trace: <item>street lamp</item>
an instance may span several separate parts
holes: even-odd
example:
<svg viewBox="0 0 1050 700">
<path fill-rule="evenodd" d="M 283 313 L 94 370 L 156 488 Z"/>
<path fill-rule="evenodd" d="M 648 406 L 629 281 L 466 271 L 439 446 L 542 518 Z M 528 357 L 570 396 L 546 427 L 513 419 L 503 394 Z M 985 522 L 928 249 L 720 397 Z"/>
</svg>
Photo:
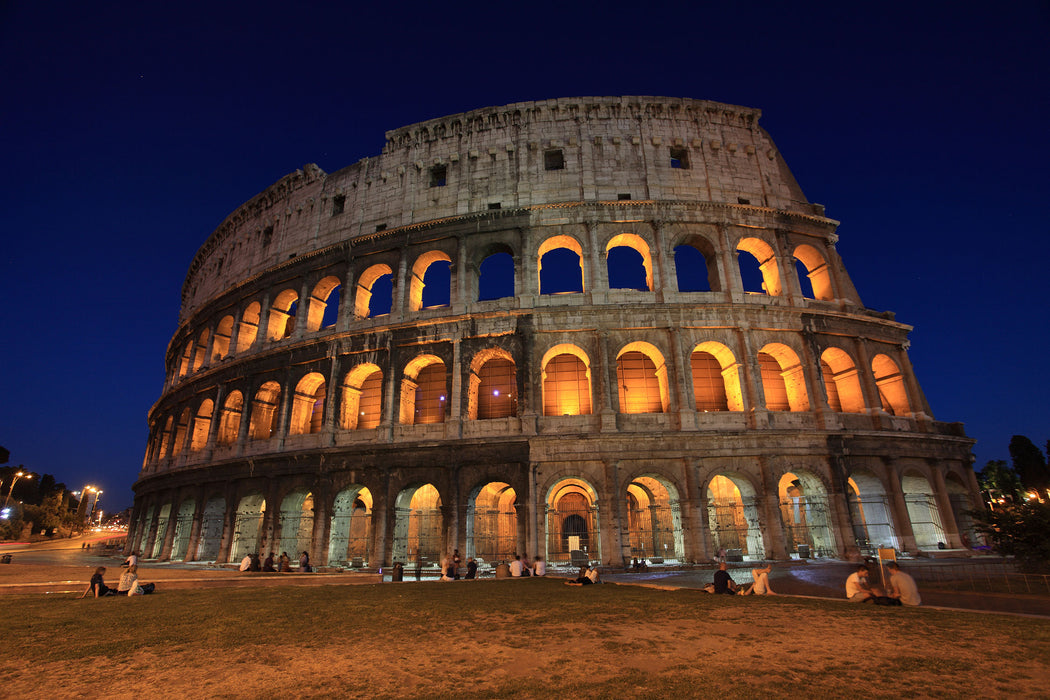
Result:
<svg viewBox="0 0 1050 700">
<path fill-rule="evenodd" d="M 32 474 L 26 472 L 20 471 L 15 474 L 10 486 L 9 491 L 5 500 L 4 505 L 5 509 L 8 506 L 14 487 L 16 483 L 19 478 L 24 477 L 30 479 L 32 478 Z"/>
<path fill-rule="evenodd" d="M 103 492 L 101 489 L 95 489 L 95 500 L 89 512 L 89 522 L 90 520 L 90 513 L 93 513 L 94 509 L 97 508 L 97 504 L 100 497 Z"/>
</svg>

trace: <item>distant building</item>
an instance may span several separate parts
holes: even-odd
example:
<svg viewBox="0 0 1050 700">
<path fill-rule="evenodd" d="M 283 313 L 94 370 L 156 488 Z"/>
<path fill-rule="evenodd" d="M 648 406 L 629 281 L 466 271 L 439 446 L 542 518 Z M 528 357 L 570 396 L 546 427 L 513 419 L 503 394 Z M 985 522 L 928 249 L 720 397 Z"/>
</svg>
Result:
<svg viewBox="0 0 1050 700">
<path fill-rule="evenodd" d="M 166 354 L 167 382 L 149 417 L 150 437 L 137 491 L 128 546 L 154 559 L 236 561 L 252 551 L 308 551 L 316 564 L 373 566 L 437 559 L 454 548 L 487 562 L 538 553 L 551 562 L 709 561 L 722 549 L 746 559 L 849 555 L 878 544 L 909 551 L 961 546 L 972 525 L 964 512 L 981 505 L 963 425 L 934 420 L 907 356 L 909 326 L 864 307 L 835 248 L 837 223 L 808 202 L 753 109 L 704 101 L 650 97 L 587 97 L 520 103 L 436 119 L 388 132 L 383 152 L 330 175 L 311 164 L 282 179 L 232 213 L 198 250 L 183 287 L 180 322 Z"/>
</svg>

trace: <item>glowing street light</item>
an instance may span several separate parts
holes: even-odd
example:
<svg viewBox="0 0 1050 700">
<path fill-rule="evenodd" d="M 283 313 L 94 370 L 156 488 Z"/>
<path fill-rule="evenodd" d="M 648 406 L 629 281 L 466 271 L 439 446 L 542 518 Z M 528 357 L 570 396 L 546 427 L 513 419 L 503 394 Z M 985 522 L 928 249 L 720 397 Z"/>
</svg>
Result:
<svg viewBox="0 0 1050 700">
<path fill-rule="evenodd" d="M 15 474 L 10 486 L 9 491 L 5 500 L 4 505 L 5 509 L 8 506 L 14 487 L 16 483 L 19 478 L 24 477 L 30 479 L 32 478 L 32 474 L 26 472 L 20 471 Z"/>
</svg>

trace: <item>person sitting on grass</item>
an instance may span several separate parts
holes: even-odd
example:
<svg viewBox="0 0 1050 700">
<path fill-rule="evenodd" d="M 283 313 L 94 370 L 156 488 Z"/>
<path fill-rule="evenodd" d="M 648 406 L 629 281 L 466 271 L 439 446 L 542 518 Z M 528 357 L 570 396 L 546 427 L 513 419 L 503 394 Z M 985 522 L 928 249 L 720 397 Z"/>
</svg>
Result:
<svg viewBox="0 0 1050 700">
<path fill-rule="evenodd" d="M 263 564 L 262 571 L 265 572 L 276 572 L 275 563 L 275 552 L 270 552 L 265 560 Z"/>
<path fill-rule="evenodd" d="M 90 591 L 94 598 L 117 595 L 117 591 L 105 585 L 103 578 L 106 571 L 106 567 L 99 566 L 95 571 L 90 580 L 89 586 L 80 597 L 82 600 Z"/>
<path fill-rule="evenodd" d="M 921 599 L 914 578 L 901 570 L 896 562 L 891 561 L 885 565 L 890 574 L 889 587 L 889 597 L 898 600 L 905 606 L 916 606 L 921 605 Z"/>
<path fill-rule="evenodd" d="M 242 560 L 239 566 L 239 572 L 249 572 L 252 562 L 252 558 L 251 554 L 246 554 Z"/>
<path fill-rule="evenodd" d="M 119 582 L 117 590 L 118 594 L 124 594 L 130 596 L 150 594 L 155 590 L 155 584 L 151 583 L 147 584 L 140 584 L 138 581 L 137 571 L 138 569 L 137 565 L 132 565 L 123 573 Z"/>
<path fill-rule="evenodd" d="M 719 594 L 735 594 L 739 591 L 737 585 L 733 580 L 728 572 L 726 563 L 723 561 L 719 563 L 719 569 L 715 572 L 713 580 L 714 589 L 714 593 Z"/>
<path fill-rule="evenodd" d="M 870 586 L 868 582 L 868 569 L 866 565 L 860 565 L 856 569 L 847 579 L 845 585 L 846 598 L 850 602 L 863 603 L 861 602 L 873 601 L 877 594 Z"/>
<path fill-rule="evenodd" d="M 752 569 L 753 583 L 741 592 L 741 595 L 775 595 L 770 586 L 768 576 L 773 566 L 770 563 L 767 567 L 760 569 Z"/>
<path fill-rule="evenodd" d="M 598 567 L 593 567 L 589 568 L 585 565 L 581 570 L 580 576 L 574 580 L 565 582 L 565 585 L 577 586 L 597 584 L 601 582 Z"/>
</svg>

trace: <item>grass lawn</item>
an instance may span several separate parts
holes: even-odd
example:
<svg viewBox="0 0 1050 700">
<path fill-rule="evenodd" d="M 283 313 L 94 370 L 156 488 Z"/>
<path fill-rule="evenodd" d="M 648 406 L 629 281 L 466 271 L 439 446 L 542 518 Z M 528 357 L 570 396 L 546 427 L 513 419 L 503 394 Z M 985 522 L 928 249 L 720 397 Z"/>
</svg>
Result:
<svg viewBox="0 0 1050 700">
<path fill-rule="evenodd" d="M 70 597 L 10 596 L 0 597 L 0 630 L 3 640 L 0 691 L 2 697 L 399 697 L 625 697 L 939 697 L 1050 696 L 1050 624 L 1046 620 L 784 598 L 715 596 L 692 590 L 667 591 L 620 585 L 566 587 L 558 580 L 524 580 L 211 590 L 172 590 L 145 597 L 76 600 Z"/>
</svg>

